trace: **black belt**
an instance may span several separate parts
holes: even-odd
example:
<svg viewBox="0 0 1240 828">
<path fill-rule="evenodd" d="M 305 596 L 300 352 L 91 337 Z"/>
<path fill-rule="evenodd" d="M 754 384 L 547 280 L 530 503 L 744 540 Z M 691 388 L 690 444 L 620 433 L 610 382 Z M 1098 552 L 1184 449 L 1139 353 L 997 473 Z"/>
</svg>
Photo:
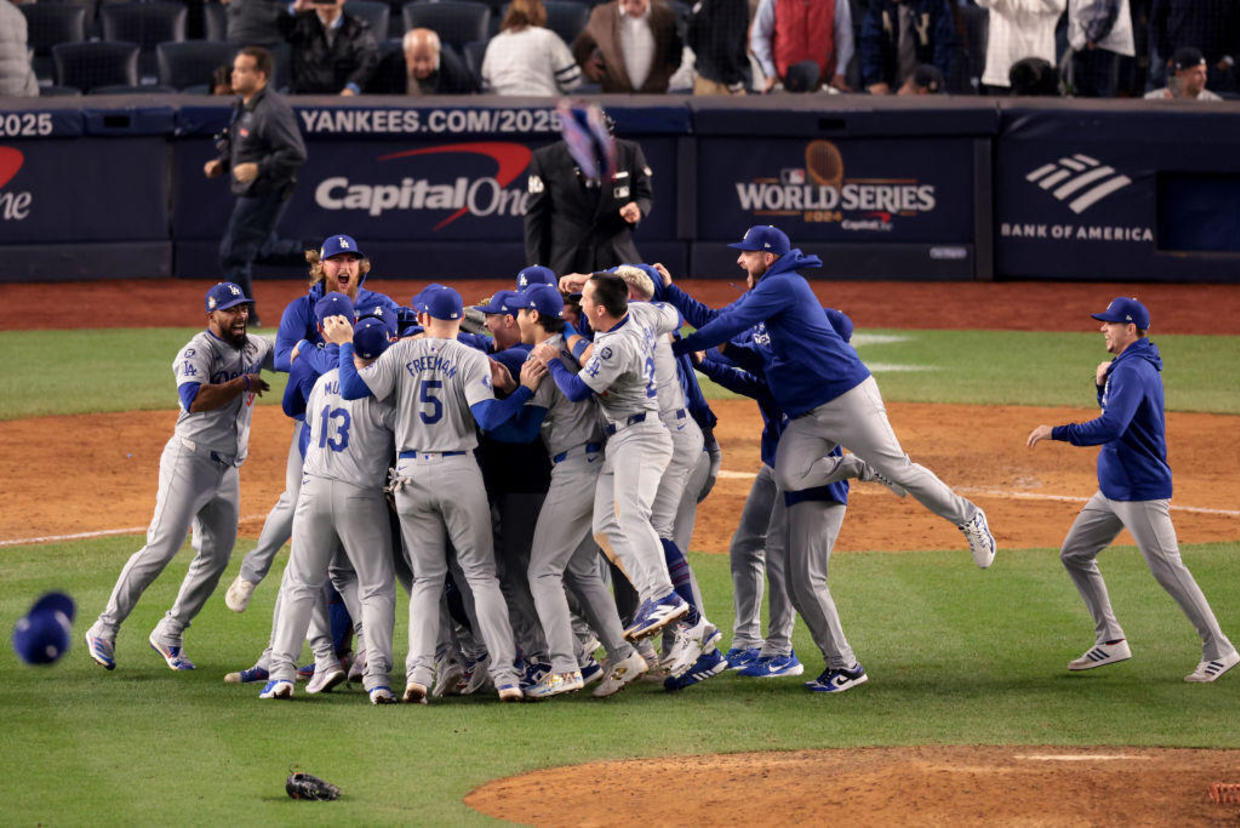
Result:
<svg viewBox="0 0 1240 828">
<path fill-rule="evenodd" d="M 625 420 L 623 424 L 619 426 L 614 423 L 609 423 L 604 430 L 607 435 L 614 435 L 619 428 L 627 427 L 645 421 L 647 417 L 647 412 L 632 415 Z"/>
<path fill-rule="evenodd" d="M 425 457 L 434 456 L 440 456 L 444 457 L 465 455 L 466 451 L 447 451 L 445 452 L 420 452 L 421 456 Z M 399 459 L 415 459 L 419 456 L 419 452 L 410 450 L 411 451 L 403 451 L 398 454 Z"/>
<path fill-rule="evenodd" d="M 595 453 L 601 450 L 603 444 L 596 442 L 587 442 L 584 447 L 586 454 Z M 570 449 L 552 456 L 552 462 L 557 464 L 565 460 L 574 449 Z"/>
</svg>

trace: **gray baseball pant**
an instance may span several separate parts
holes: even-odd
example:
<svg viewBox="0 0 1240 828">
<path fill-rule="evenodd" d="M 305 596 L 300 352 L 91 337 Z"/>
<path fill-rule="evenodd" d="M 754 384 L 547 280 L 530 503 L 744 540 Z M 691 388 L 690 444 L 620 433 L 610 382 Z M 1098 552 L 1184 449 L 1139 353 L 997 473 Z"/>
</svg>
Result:
<svg viewBox="0 0 1240 828">
<path fill-rule="evenodd" d="M 307 476 L 302 485 L 293 526 L 293 547 L 285 573 L 291 572 L 282 588 L 285 597 L 274 634 L 271 679 L 293 681 L 297 673 L 296 659 L 338 547 L 342 544 L 356 574 L 361 602 L 360 611 L 365 637 L 366 669 L 363 682 L 366 689 L 389 684 L 388 674 L 391 668 L 395 604 L 395 584 L 386 501 L 381 490 L 363 488 L 342 481 Z"/>
<path fill-rule="evenodd" d="M 699 459 L 703 454 L 703 436 L 698 423 L 686 414 L 678 418 L 669 415 L 663 422 L 672 440 L 673 452 L 660 480 L 656 494 L 651 506 L 651 522 L 659 537 L 674 541 L 676 519 L 691 476 Z M 687 546 L 680 547 L 682 552 L 688 552 Z"/>
<path fill-rule="evenodd" d="M 553 465 L 550 485 L 535 527 L 528 576 L 529 587 L 548 645 L 553 673 L 563 673 L 577 669 L 580 644 L 574 637 L 566 586 L 572 590 L 592 628 L 596 631 L 614 664 L 630 656 L 632 649 L 625 639 L 613 595 L 601 577 L 597 547 L 589 537 L 592 520 L 595 487 L 603 461 L 600 451 L 587 452 L 580 446 L 569 451 L 564 459 Z"/>
<path fill-rule="evenodd" d="M 691 472 L 676 515 L 673 535 L 678 548 L 687 556 L 693 539 L 698 505 L 702 498 L 702 492 L 710 476 L 711 456 L 705 451 L 701 451 Z M 690 582 L 696 606 L 700 608 L 705 606 L 694 570 L 690 566 Z"/>
<path fill-rule="evenodd" d="M 1125 527 L 1130 531 L 1151 572 L 1160 585 L 1172 596 L 1193 625 L 1203 643 L 1203 660 L 1214 660 L 1231 653 L 1235 648 L 1223 633 L 1209 604 L 1188 568 L 1182 562 L 1173 525 L 1169 515 L 1170 499 L 1146 501 L 1118 501 L 1107 498 L 1099 491 L 1091 497 L 1073 523 L 1061 548 L 1061 558 L 1095 622 L 1096 643 L 1126 638 L 1114 615 L 1105 583 L 1096 560 L 1100 551 L 1112 543 Z"/>
<path fill-rule="evenodd" d="M 266 577 L 279 550 L 291 538 L 294 514 L 301 485 L 304 459 L 299 449 L 298 437 L 303 425 L 296 422 L 286 464 L 286 486 L 266 518 L 257 543 L 242 559 L 239 575 L 250 583 L 258 584 Z"/>
<path fill-rule="evenodd" d="M 845 517 L 846 507 L 838 502 L 808 501 L 795 504 L 790 508 L 786 508 L 781 494 L 775 506 L 775 513 L 786 512 L 785 516 L 772 516 L 772 528 L 781 523 L 787 534 L 783 544 L 768 551 L 768 571 L 774 557 L 781 557 L 785 562 L 788 593 L 793 605 L 804 621 L 825 659 L 827 668 L 840 669 L 852 667 L 857 661 L 845 637 L 837 609 L 827 584 L 829 558 Z M 791 653 L 790 642 L 786 651 L 767 653 L 771 640 L 769 636 L 762 655 Z"/>
<path fill-rule="evenodd" d="M 870 376 L 857 386 L 834 399 L 790 421 L 780 438 L 775 465 L 776 481 L 782 490 L 793 491 L 822 486 L 834 481 L 841 468 L 856 462 L 844 457 L 829 456 L 837 444 L 841 445 L 889 479 L 902 486 L 929 510 L 957 525 L 965 524 L 978 510 L 973 503 L 955 493 L 930 470 L 912 462 L 904 452 L 888 420 L 883 401 L 874 377 Z"/>
<path fill-rule="evenodd" d="M 401 459 L 396 470 L 402 484 L 396 491 L 397 510 L 414 577 L 409 610 L 409 653 L 406 660 L 407 679 L 430 688 L 435 674 L 435 653 L 440 618 L 439 605 L 448 569 L 448 545 L 450 541 L 474 601 L 477 628 L 490 656 L 489 673 L 495 685 L 516 684 L 515 647 L 506 605 L 496 574 L 489 511 L 481 473 L 472 454 L 447 456 L 421 453 L 414 459 Z"/>
<path fill-rule="evenodd" d="M 195 554 L 172 607 L 156 627 L 154 634 L 166 646 L 181 646 L 183 632 L 206 603 L 226 568 L 235 542 L 239 516 L 239 477 L 237 468 L 194 452 L 175 435 L 165 445 L 160 461 L 157 499 L 145 546 L 132 555 L 122 569 L 97 626 L 101 636 L 113 641 L 121 624 L 130 614 L 141 596 L 177 553 L 192 527 Z"/>
<path fill-rule="evenodd" d="M 760 630 L 764 575 L 770 580 L 768 638 L 776 639 L 770 644 L 779 644 L 779 631 L 786 630 L 785 638 L 789 640 L 794 622 L 793 607 L 790 601 L 782 563 L 787 536 L 787 514 L 782 505 L 782 496 L 775 483 L 774 470 L 764 463 L 756 475 L 729 546 L 729 554 L 734 593 L 734 626 L 731 647 L 739 649 L 763 648 L 763 654 L 786 654 L 786 652 L 768 653 Z"/>
<path fill-rule="evenodd" d="M 595 493 L 593 532 L 595 540 L 608 556 L 621 567 L 642 600 L 657 600 L 674 592 L 659 537 L 651 522 L 651 508 L 664 471 L 672 456 L 672 439 L 661 421 L 649 418 L 644 422 L 636 423 L 620 430 L 610 437 Z"/>
</svg>

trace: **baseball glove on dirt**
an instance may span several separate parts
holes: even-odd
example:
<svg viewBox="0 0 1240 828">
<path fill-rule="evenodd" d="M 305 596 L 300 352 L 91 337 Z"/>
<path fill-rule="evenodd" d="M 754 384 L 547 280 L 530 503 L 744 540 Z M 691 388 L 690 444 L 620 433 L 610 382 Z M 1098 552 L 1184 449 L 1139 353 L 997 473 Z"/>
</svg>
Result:
<svg viewBox="0 0 1240 828">
<path fill-rule="evenodd" d="M 340 795 L 340 789 L 336 786 L 308 773 L 296 772 L 288 776 L 286 783 L 286 791 L 289 797 L 296 800 L 314 800 L 327 801 L 337 799 Z"/>
</svg>

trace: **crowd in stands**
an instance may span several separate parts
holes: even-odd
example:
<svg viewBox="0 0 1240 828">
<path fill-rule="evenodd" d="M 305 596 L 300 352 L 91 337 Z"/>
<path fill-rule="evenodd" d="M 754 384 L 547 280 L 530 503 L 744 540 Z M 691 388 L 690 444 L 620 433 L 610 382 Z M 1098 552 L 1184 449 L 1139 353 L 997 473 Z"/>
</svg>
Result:
<svg viewBox="0 0 1240 828">
<path fill-rule="evenodd" d="M 0 0 L 0 95 L 159 91 L 228 94 L 226 74 L 217 72 L 241 45 L 262 45 L 276 54 L 276 87 L 292 94 L 470 94 L 553 96 L 570 92 L 735 94 L 786 93 L 1055 95 L 1213 100 L 1240 96 L 1240 2 L 1236 0 L 695 0 L 460 0 L 154 0 L 148 3 L 107 0 Z"/>
</svg>

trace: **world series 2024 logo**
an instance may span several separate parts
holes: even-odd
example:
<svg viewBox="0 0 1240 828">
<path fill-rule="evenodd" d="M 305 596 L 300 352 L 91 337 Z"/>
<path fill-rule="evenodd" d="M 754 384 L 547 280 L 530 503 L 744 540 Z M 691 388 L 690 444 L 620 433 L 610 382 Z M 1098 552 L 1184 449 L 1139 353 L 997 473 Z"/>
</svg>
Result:
<svg viewBox="0 0 1240 828">
<path fill-rule="evenodd" d="M 740 208 L 756 216 L 797 216 L 809 223 L 838 223 L 842 230 L 890 232 L 897 217 L 911 217 L 933 211 L 936 206 L 935 187 L 912 178 L 846 178 L 843 155 L 836 145 L 826 140 L 813 140 L 806 145 L 804 167 L 782 168 L 778 178 L 759 178 L 735 184 Z"/>
<path fill-rule="evenodd" d="M 0 146 L 0 221 L 22 221 L 28 217 L 33 199 L 32 194 L 27 191 L 18 192 L 7 188 L 8 185 L 21 169 L 24 162 L 24 155 L 16 148 Z"/>
</svg>

